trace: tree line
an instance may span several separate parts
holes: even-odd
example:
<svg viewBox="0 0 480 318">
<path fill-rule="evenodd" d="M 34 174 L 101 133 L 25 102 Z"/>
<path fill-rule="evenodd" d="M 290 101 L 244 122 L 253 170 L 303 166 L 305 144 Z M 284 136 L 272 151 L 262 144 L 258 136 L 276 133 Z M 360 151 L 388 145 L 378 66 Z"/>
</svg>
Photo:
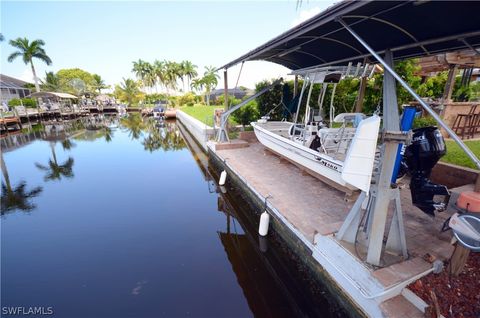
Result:
<svg viewBox="0 0 480 318">
<path fill-rule="evenodd" d="M 133 62 L 132 71 L 137 78 L 140 87 L 147 91 L 159 93 L 159 88 L 166 90 L 167 97 L 173 91 L 177 91 L 179 82 L 182 84 L 182 91 L 186 93 L 187 89 L 199 92 L 203 91 L 207 104 L 210 105 L 210 93 L 215 88 L 218 83 L 219 76 L 216 72 L 215 67 L 211 66 L 206 66 L 202 77 L 198 77 L 197 66 L 190 61 L 186 60 L 179 62 L 164 60 L 156 60 L 152 63 L 140 59 Z M 134 91 L 134 82 L 130 79 L 123 79 L 123 83 L 118 86 L 119 91 L 126 93 L 125 88 L 129 87 L 129 91 Z M 139 90 L 135 93 L 140 94 Z"/>
</svg>

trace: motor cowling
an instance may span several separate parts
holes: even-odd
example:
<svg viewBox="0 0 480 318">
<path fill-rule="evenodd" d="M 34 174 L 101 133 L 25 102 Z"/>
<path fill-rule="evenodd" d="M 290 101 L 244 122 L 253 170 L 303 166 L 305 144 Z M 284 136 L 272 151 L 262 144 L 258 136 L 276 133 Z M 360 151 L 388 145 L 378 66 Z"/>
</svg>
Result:
<svg viewBox="0 0 480 318">
<path fill-rule="evenodd" d="M 445 186 L 434 183 L 429 179 L 433 168 L 442 156 L 446 154 L 446 145 L 443 137 L 437 127 L 431 126 L 415 129 L 413 131 L 412 143 L 406 148 L 404 156 L 404 162 L 411 177 L 410 188 L 412 199 L 412 203 L 424 212 L 430 215 L 434 216 L 436 211 L 442 211 L 446 209 L 451 194 Z M 438 200 L 439 195 L 443 200 Z"/>
</svg>

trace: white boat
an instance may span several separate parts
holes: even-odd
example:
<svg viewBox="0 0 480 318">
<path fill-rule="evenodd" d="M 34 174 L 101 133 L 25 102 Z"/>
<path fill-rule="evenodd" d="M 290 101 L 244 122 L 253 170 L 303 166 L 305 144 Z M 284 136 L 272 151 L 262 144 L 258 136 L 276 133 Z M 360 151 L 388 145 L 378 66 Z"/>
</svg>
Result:
<svg viewBox="0 0 480 318">
<path fill-rule="evenodd" d="M 265 117 L 256 122 L 251 123 L 257 138 L 264 146 L 329 184 L 340 190 L 350 193 L 358 189 L 368 193 L 377 147 L 377 142 L 380 123 L 380 117 L 376 115 L 367 118 L 361 113 L 342 113 L 333 118 L 333 109 L 330 114 L 330 127 L 325 125 L 321 116 L 322 110 L 322 102 L 317 113 L 308 101 L 303 123 L 283 121 L 268 121 Z M 306 86 L 310 85 L 308 99 L 309 101 L 313 84 L 320 83 L 328 85 L 324 80 L 332 73 L 331 68 L 324 70 L 314 70 L 304 74 L 304 85 L 300 96 L 303 96 Z M 341 127 L 332 129 L 332 125 Z M 326 90 L 324 85 L 323 95 Z"/>
</svg>

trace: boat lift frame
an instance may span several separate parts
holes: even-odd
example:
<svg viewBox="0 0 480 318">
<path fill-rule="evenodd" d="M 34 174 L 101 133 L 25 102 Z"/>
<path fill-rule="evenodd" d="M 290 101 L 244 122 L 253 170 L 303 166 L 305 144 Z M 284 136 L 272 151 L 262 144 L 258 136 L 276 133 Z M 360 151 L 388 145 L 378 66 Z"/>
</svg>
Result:
<svg viewBox="0 0 480 318">
<path fill-rule="evenodd" d="M 406 243 L 403 220 L 399 197 L 399 190 L 391 182 L 398 146 L 402 138 L 398 138 L 402 133 L 399 126 L 399 114 L 397 101 L 395 80 L 399 82 L 420 104 L 438 123 L 480 169 L 480 161 L 473 153 L 453 131 L 421 98 L 393 69 L 393 54 L 391 50 L 385 50 L 385 56 L 383 60 L 341 17 L 335 20 L 342 25 L 384 68 L 383 95 L 383 116 L 384 144 L 385 148 L 383 153 L 382 164 L 375 188 L 373 204 L 368 205 L 366 212 L 369 218 L 368 232 L 368 239 L 367 262 L 376 266 L 380 265 L 389 204 L 391 200 L 395 200 L 395 213 L 387 242 L 386 248 L 401 253 L 406 257 Z M 356 237 L 359 223 L 359 218 L 365 193 L 358 198 L 337 235 L 339 239 Z M 393 138 L 387 136 L 398 136 Z"/>
<path fill-rule="evenodd" d="M 388 212 L 391 199 L 396 201 L 394 218 L 387 241 L 386 248 L 406 255 L 406 247 L 401 210 L 399 202 L 399 191 L 392 180 L 397 151 L 399 143 L 408 144 L 409 131 L 401 131 L 396 90 L 396 82 L 406 89 L 428 114 L 434 118 L 437 122 L 480 169 L 480 161 L 464 143 L 440 117 L 393 69 L 393 57 L 403 59 L 463 48 L 469 48 L 478 52 L 480 43 L 477 38 L 480 34 L 479 27 L 472 22 L 453 29 L 431 30 L 419 39 L 407 30 L 422 27 L 418 22 L 401 23 L 393 18 L 382 19 L 385 14 L 398 17 L 396 13 L 403 14 L 404 19 L 411 13 L 425 14 L 426 7 L 439 8 L 443 16 L 452 15 L 447 5 L 436 5 L 441 2 L 409 1 L 391 2 L 359 1 L 344 1 L 258 47 L 217 69 L 227 69 L 241 62 L 253 60 L 264 60 L 283 65 L 291 69 L 301 69 L 306 72 L 323 67 L 329 67 L 350 62 L 347 67 L 355 67 L 351 64 L 363 60 L 372 63 L 369 58 L 376 59 L 384 70 L 383 101 L 383 130 L 381 134 L 382 152 L 381 165 L 374 172 L 374 183 L 369 193 L 361 193 L 365 198 L 369 197 L 369 202 L 366 206 L 368 239 L 367 263 L 378 266 L 381 259 Z M 365 200 L 354 205 L 341 228 L 337 235 L 337 239 L 343 237 L 347 240 L 359 231 L 355 225 L 365 207 Z M 363 39 L 370 39 L 371 34 L 360 37 L 354 30 L 373 30 L 375 24 L 367 25 L 362 23 L 374 21 L 384 28 L 387 36 L 397 36 L 399 31 L 403 40 L 387 41 L 376 39 L 369 43 Z M 333 45 L 333 51 L 338 50 L 338 59 L 330 49 L 326 55 L 320 50 L 322 44 L 315 45 L 314 42 L 321 40 Z M 464 18 L 464 8 L 454 3 L 456 18 L 460 21 Z M 221 139 L 228 140 L 224 121 Z M 369 45 L 375 42 L 377 52 Z M 476 11 L 471 9 L 470 16 Z M 468 6 L 476 9 L 477 5 Z"/>
<path fill-rule="evenodd" d="M 228 119 L 232 113 L 256 98 L 260 96 L 273 88 L 282 82 L 284 78 L 280 78 L 275 81 L 271 84 L 253 95 L 249 97 L 240 103 L 232 107 L 223 113 L 220 118 L 220 125 L 219 130 L 217 136 L 217 142 L 229 142 L 227 127 Z"/>
</svg>

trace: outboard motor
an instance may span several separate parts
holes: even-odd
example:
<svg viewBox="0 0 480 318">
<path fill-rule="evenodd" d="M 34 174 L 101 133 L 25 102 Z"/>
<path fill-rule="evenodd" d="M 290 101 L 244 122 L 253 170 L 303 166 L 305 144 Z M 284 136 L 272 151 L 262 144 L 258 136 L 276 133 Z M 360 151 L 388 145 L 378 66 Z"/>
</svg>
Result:
<svg viewBox="0 0 480 318">
<path fill-rule="evenodd" d="M 450 197 L 450 193 L 447 188 L 443 185 L 436 184 L 429 180 L 432 169 L 438 161 L 446 152 L 446 146 L 443 137 L 437 127 L 432 126 L 415 129 L 413 131 L 412 143 L 406 148 L 404 158 L 406 165 L 411 176 L 410 186 L 412 203 L 424 212 L 430 215 L 434 216 L 436 211 L 440 212 L 445 210 L 448 204 Z M 435 196 L 443 196 L 443 201 L 437 201 L 434 200 Z"/>
</svg>

